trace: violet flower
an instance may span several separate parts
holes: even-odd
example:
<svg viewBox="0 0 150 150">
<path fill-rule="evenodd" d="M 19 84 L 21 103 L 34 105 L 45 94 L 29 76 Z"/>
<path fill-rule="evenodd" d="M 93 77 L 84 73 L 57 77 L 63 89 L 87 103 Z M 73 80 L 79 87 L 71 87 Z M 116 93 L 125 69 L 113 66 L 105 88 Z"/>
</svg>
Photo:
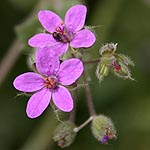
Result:
<svg viewBox="0 0 150 150">
<path fill-rule="evenodd" d="M 82 63 L 79 59 L 75 58 L 64 61 L 60 64 L 58 57 L 59 56 L 54 56 L 54 50 L 47 47 L 43 47 L 45 48 L 39 48 L 37 52 L 36 53 L 36 66 L 37 70 L 39 73 L 28 72 L 20 75 L 14 80 L 13 84 L 16 89 L 20 91 L 27 92 L 37 92 L 31 96 L 27 104 L 26 112 L 28 116 L 28 117 L 33 118 L 39 117 L 48 106 L 52 96 L 53 102 L 60 110 L 61 110 L 65 112 L 70 112 L 73 108 L 73 100 L 70 93 L 65 86 L 67 85 L 71 85 L 73 83 L 79 78 L 82 73 L 84 68 Z"/>
<path fill-rule="evenodd" d="M 35 35 L 31 38 L 29 39 L 28 44 L 33 47 L 38 47 L 51 46 L 55 45 L 55 46 L 60 48 L 57 49 L 61 49 L 60 51 L 60 55 L 66 52 L 68 49 L 69 43 L 71 47 L 76 48 L 80 48 L 82 47 L 87 48 L 93 45 L 96 39 L 95 36 L 90 30 L 86 29 L 81 29 L 84 27 L 84 23 L 85 23 L 87 9 L 86 8 L 84 5 L 75 5 L 68 10 L 65 16 L 65 18 L 64 23 L 62 20 L 58 15 L 51 11 L 47 10 L 43 10 L 39 11 L 38 16 L 38 18 L 40 22 L 43 27 L 48 33 L 40 33 Z"/>
</svg>

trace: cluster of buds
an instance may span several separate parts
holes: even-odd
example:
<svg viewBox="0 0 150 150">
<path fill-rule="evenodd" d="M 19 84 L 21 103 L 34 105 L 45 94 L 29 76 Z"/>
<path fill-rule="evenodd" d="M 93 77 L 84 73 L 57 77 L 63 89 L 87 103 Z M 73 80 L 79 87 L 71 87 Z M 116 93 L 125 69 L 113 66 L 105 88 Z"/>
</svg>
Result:
<svg viewBox="0 0 150 150">
<path fill-rule="evenodd" d="M 102 47 L 99 52 L 100 52 L 101 57 L 97 67 L 96 74 L 96 75 L 101 82 L 104 78 L 104 77 L 108 76 L 109 71 L 112 70 L 113 73 L 117 76 L 124 79 L 128 79 L 135 80 L 131 77 L 131 73 L 129 68 L 128 67 L 129 65 L 134 66 L 134 64 L 132 60 L 128 57 L 122 54 L 117 54 L 116 52 L 117 46 L 117 42 L 116 44 L 112 43 L 108 43 L 103 46 Z"/>
<path fill-rule="evenodd" d="M 93 136 L 99 141 L 103 144 L 107 144 L 108 142 L 108 140 L 115 139 L 116 137 L 116 131 L 112 121 L 111 120 L 111 119 L 103 115 L 98 115 L 100 116 L 95 116 L 92 121 L 92 125 L 91 128 Z"/>
</svg>

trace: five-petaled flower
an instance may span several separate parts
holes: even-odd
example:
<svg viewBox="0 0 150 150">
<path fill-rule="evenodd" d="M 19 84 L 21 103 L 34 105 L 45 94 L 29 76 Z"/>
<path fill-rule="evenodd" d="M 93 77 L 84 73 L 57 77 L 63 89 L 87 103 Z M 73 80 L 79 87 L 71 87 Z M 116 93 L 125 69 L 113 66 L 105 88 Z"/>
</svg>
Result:
<svg viewBox="0 0 150 150">
<path fill-rule="evenodd" d="M 75 5 L 68 10 L 65 16 L 64 23 L 61 18 L 53 12 L 48 10 L 43 10 L 39 11 L 38 16 L 38 18 L 41 24 L 48 33 L 40 33 L 35 35 L 31 38 L 29 39 L 28 44 L 33 47 L 38 47 L 51 46 L 55 45 L 59 51 L 59 56 L 67 51 L 69 45 L 74 48 L 87 48 L 93 45 L 96 39 L 94 34 L 89 30 L 87 29 L 83 29 L 86 17 L 86 13 L 87 11 L 86 6 L 82 5 Z"/>
<path fill-rule="evenodd" d="M 70 112 L 73 108 L 73 100 L 70 93 L 66 87 L 63 86 L 70 85 L 73 83 L 79 78 L 83 71 L 83 64 L 79 59 L 75 58 L 74 58 L 64 61 L 60 64 L 58 56 L 55 56 L 53 49 L 48 47 L 43 47 L 45 48 L 39 48 L 36 53 L 36 65 L 37 71 L 40 73 L 28 72 L 20 75 L 14 80 L 13 84 L 16 89 L 20 91 L 27 92 L 36 92 L 30 98 L 27 104 L 26 112 L 28 116 L 28 117 L 33 118 L 40 116 L 47 107 L 49 105 L 51 98 L 52 97 L 54 104 L 61 110 L 65 112 Z"/>
</svg>

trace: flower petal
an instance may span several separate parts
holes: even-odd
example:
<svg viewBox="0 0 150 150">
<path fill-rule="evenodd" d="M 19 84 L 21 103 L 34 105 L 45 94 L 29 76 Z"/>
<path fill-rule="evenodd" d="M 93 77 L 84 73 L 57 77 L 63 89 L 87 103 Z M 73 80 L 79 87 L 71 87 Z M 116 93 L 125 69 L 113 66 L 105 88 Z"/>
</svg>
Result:
<svg viewBox="0 0 150 150">
<path fill-rule="evenodd" d="M 59 63 L 59 58 L 56 54 L 55 51 L 56 50 L 52 48 L 54 47 L 42 47 L 44 48 L 39 48 L 36 53 L 36 66 L 38 71 L 42 74 L 47 76 L 56 75 L 54 74 L 58 71 L 60 62 Z"/>
<path fill-rule="evenodd" d="M 60 26 L 63 21 L 62 20 L 58 15 L 53 12 L 52 12 L 48 10 L 41 10 L 40 12 L 39 10 L 38 17 L 38 18 L 40 22 L 45 29 L 51 33 L 53 33 L 54 32 L 56 27 Z"/>
<path fill-rule="evenodd" d="M 72 29 L 73 32 L 79 31 L 82 27 L 83 28 L 85 22 L 87 9 L 86 8 L 84 5 L 76 5 L 72 7 L 67 11 L 67 12 L 65 16 L 65 24 L 67 28 Z"/>
<path fill-rule="evenodd" d="M 95 34 L 94 36 L 94 32 L 93 34 L 90 30 L 84 29 L 86 30 L 82 30 L 77 33 L 72 40 L 70 44 L 73 48 L 78 48 L 82 47 L 86 48 L 91 46 L 95 43 L 96 39 Z"/>
<path fill-rule="evenodd" d="M 59 42 L 56 42 L 56 41 L 52 36 L 51 34 L 41 33 L 35 35 L 29 39 L 28 44 L 32 47 L 39 47 L 50 46 L 55 45 Z"/>
<path fill-rule="evenodd" d="M 43 83 L 43 77 L 40 75 L 36 73 L 31 72 L 27 72 L 27 73 L 22 74 L 16 77 L 13 83 L 14 86 L 17 90 L 25 92 L 33 92 L 39 90 L 44 86 Z"/>
<path fill-rule="evenodd" d="M 32 95 L 27 104 L 26 112 L 29 118 L 35 118 L 41 115 L 45 109 L 46 109 L 50 102 L 51 97 L 51 93 L 49 89 L 44 88 L 43 90 L 42 88 L 42 90 L 38 92 L 33 95 Z"/>
<path fill-rule="evenodd" d="M 70 59 L 65 61 L 61 63 L 60 68 L 57 74 L 58 79 L 61 84 L 65 85 L 69 85 L 73 83 L 79 78 L 82 73 L 84 69 L 83 64 L 79 59 L 73 58 L 74 59 Z"/>
<path fill-rule="evenodd" d="M 73 108 L 73 101 L 72 97 L 70 93 L 65 87 L 61 86 L 57 87 L 52 94 L 52 98 L 55 105 L 61 110 L 65 112 L 70 112 Z"/>
<path fill-rule="evenodd" d="M 66 53 L 67 49 L 68 51 L 69 44 L 67 43 L 60 43 L 59 41 L 59 43 L 50 47 L 51 48 L 52 48 L 54 52 L 57 56 L 61 56 L 62 54 Z"/>
</svg>

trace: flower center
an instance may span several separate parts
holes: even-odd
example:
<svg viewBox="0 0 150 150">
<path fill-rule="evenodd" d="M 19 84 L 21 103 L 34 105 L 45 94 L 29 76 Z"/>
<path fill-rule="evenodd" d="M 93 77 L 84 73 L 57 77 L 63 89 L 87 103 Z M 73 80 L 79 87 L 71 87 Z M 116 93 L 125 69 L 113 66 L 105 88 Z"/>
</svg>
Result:
<svg viewBox="0 0 150 150">
<path fill-rule="evenodd" d="M 65 27 L 64 23 L 61 23 L 61 25 L 59 27 L 55 28 L 55 33 L 54 31 L 52 35 L 54 39 L 58 42 L 68 43 L 72 40 L 73 36 L 73 34 L 70 30 Z"/>
<path fill-rule="evenodd" d="M 45 77 L 44 80 L 44 87 L 51 89 L 54 89 L 55 88 L 57 83 L 55 78 L 49 77 Z"/>
</svg>

